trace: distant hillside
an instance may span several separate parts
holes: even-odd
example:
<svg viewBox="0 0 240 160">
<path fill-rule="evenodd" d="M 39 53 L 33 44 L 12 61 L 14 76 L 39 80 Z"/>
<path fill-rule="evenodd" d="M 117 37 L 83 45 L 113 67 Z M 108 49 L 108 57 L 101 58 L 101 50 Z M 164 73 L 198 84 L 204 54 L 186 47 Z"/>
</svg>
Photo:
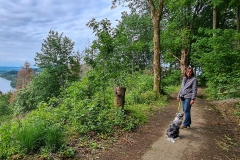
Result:
<svg viewBox="0 0 240 160">
<path fill-rule="evenodd" d="M 0 77 L 2 77 L 3 78 L 11 81 L 11 84 L 10 85 L 14 88 L 16 87 L 17 77 L 18 71 L 21 70 L 21 67 L 4 66 L 0 66 Z M 90 69 L 90 67 L 85 64 L 82 64 L 81 67 L 81 75 L 84 75 L 86 71 Z M 39 74 L 44 69 L 38 68 L 33 68 L 34 72 L 35 75 Z"/>
<path fill-rule="evenodd" d="M 4 66 L 0 66 L 0 74 L 3 74 L 10 71 L 18 71 L 22 68 L 21 67 L 17 67 L 5 66 Z"/>
</svg>

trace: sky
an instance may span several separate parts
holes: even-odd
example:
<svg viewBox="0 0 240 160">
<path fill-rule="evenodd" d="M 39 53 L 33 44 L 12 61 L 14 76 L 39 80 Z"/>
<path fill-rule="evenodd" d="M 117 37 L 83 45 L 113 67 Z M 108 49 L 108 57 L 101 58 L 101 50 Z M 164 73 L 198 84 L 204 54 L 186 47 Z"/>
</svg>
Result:
<svg viewBox="0 0 240 160">
<path fill-rule="evenodd" d="M 106 18 L 110 20 L 113 26 L 117 24 L 116 20 L 121 18 L 121 12 L 128 9 L 120 6 L 114 9 L 111 9 L 111 0 L 0 0 L 0 66 L 14 66 L 18 67 L 23 66 L 26 61 L 33 67 L 35 63 L 34 58 L 36 56 L 36 52 L 41 52 L 43 40 L 47 38 L 49 31 L 52 30 L 61 33 L 71 39 L 75 44 L 74 51 L 83 51 L 86 46 L 94 39 L 94 36 L 91 29 L 85 25 L 94 17 L 98 22 Z"/>
</svg>

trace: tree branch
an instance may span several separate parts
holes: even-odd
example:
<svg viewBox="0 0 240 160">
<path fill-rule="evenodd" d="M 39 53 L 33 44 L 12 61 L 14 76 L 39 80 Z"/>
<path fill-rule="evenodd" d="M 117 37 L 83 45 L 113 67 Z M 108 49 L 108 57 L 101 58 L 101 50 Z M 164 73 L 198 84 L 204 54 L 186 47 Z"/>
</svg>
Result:
<svg viewBox="0 0 240 160">
<path fill-rule="evenodd" d="M 180 59 L 172 53 L 170 51 L 170 54 L 180 62 Z"/>
</svg>

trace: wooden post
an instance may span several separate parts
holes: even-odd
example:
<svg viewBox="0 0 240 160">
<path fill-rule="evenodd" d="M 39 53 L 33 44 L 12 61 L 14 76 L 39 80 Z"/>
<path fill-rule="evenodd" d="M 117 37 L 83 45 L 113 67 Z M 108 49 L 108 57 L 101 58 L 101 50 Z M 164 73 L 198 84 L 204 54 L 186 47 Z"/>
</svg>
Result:
<svg viewBox="0 0 240 160">
<path fill-rule="evenodd" d="M 114 105 L 118 107 L 122 107 L 122 109 L 124 109 L 125 99 L 125 97 L 126 87 L 116 87 L 114 90 Z"/>
</svg>

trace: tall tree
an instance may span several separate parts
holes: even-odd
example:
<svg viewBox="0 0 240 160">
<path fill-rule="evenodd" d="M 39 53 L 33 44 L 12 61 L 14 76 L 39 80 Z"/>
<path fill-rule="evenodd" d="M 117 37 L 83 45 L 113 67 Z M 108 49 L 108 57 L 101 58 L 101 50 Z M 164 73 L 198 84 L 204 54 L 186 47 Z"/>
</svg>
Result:
<svg viewBox="0 0 240 160">
<path fill-rule="evenodd" d="M 58 32 L 53 32 L 55 31 L 50 30 L 48 36 L 42 44 L 41 53 L 37 52 L 36 54 L 35 61 L 36 66 L 42 69 L 41 73 L 34 77 L 31 82 L 27 87 L 22 89 L 17 92 L 16 98 L 13 103 L 14 103 L 14 110 L 17 112 L 22 112 L 29 111 L 36 108 L 38 103 L 48 101 L 52 97 L 57 96 L 61 93 L 61 88 L 65 89 L 67 81 L 72 82 L 78 80 L 79 76 L 80 68 L 79 60 L 75 54 L 73 50 L 74 44 L 67 36 L 63 37 L 63 33 L 59 35 Z"/>
<path fill-rule="evenodd" d="M 151 13 L 152 19 L 153 28 L 154 32 L 153 42 L 154 46 L 154 57 L 153 62 L 154 80 L 154 85 L 153 90 L 160 94 L 161 94 L 160 83 L 161 85 L 161 75 L 160 77 L 161 72 L 160 59 L 161 55 L 160 48 L 160 21 L 162 16 L 163 6 L 164 0 L 149 0 L 147 1 L 149 9 Z M 113 0 L 113 6 L 116 6 L 116 2 L 127 2 L 129 3 L 129 7 L 133 10 L 131 11 L 141 10 L 142 8 L 146 9 L 145 6 L 146 1 L 140 0 Z"/>
<path fill-rule="evenodd" d="M 51 74 L 54 81 L 59 84 L 59 86 L 64 88 L 66 87 L 66 83 L 68 80 L 75 79 L 73 76 L 79 76 L 75 72 L 71 72 L 71 68 L 77 68 L 75 67 L 71 67 L 78 65 L 80 68 L 80 64 L 76 63 L 77 62 L 75 53 L 73 50 L 74 46 L 74 42 L 72 42 L 72 40 L 67 37 L 63 37 L 63 33 L 62 32 L 59 36 L 58 32 L 55 32 L 51 30 L 50 29 L 47 39 L 44 39 L 44 41 L 42 45 L 41 53 L 37 52 L 36 55 L 35 60 L 36 66 L 37 66 L 46 70 Z M 57 90 L 60 88 L 56 88 Z"/>
<path fill-rule="evenodd" d="M 217 23 L 218 25 L 217 16 L 217 7 L 219 3 L 220 3 L 222 2 L 218 0 L 214 0 L 212 1 L 213 11 L 213 29 L 217 29 Z"/>
<path fill-rule="evenodd" d="M 231 0 L 229 4 L 231 5 L 229 6 L 233 6 L 232 7 L 237 9 L 235 9 L 236 11 L 236 19 L 237 31 L 240 32 L 240 0 Z"/>
<path fill-rule="evenodd" d="M 165 11 L 167 16 L 163 18 L 165 18 L 167 22 L 165 23 L 167 24 L 164 28 L 163 34 L 165 42 L 162 43 L 164 43 L 164 47 L 166 51 L 164 56 L 171 56 L 175 58 L 173 61 L 178 64 L 182 74 L 184 73 L 186 67 L 193 64 L 190 63 L 191 45 L 194 40 L 194 34 L 198 31 L 195 31 L 199 28 L 196 26 L 196 21 L 204 10 L 204 8 L 208 6 L 202 1 L 188 0 L 169 0 L 166 4 Z M 167 45 L 168 47 L 165 46 Z"/>
<path fill-rule="evenodd" d="M 104 19 L 99 22 L 97 22 L 94 18 L 87 23 L 87 25 L 89 28 L 93 29 L 93 32 L 97 38 L 98 39 L 94 40 L 92 46 L 91 45 L 92 50 L 97 52 L 98 53 L 94 58 L 92 57 L 94 53 L 90 53 L 85 59 L 87 63 L 91 65 L 96 71 L 98 71 L 100 76 L 98 78 L 101 83 L 102 88 L 102 92 L 104 96 L 104 105 L 105 103 L 105 95 L 106 83 L 108 79 L 112 77 L 113 70 L 115 67 L 113 51 L 114 49 L 113 30 L 115 30 L 111 27 L 111 23 L 108 19 Z"/>
<path fill-rule="evenodd" d="M 23 88 L 25 88 L 30 82 L 34 75 L 34 72 L 32 68 L 30 68 L 30 63 L 26 61 L 24 65 L 24 66 L 21 67 L 21 70 L 18 71 L 17 81 L 16 88 L 17 90 Z"/>
<path fill-rule="evenodd" d="M 26 88 L 33 78 L 34 74 L 34 70 L 31 68 L 30 67 L 30 63 L 26 61 L 24 64 L 24 66 L 21 66 L 21 68 L 18 72 L 17 78 L 16 89 L 11 96 L 9 100 L 10 104 L 12 104 L 16 98 L 16 96 L 19 90 L 25 88 Z"/>
<path fill-rule="evenodd" d="M 152 65 L 153 54 L 152 53 L 152 39 L 153 35 L 151 22 L 151 18 L 149 13 L 145 13 L 141 15 L 137 14 L 129 14 L 125 12 L 123 13 L 122 14 L 122 18 L 118 25 L 117 24 L 116 32 L 115 43 L 118 44 L 115 48 L 116 48 L 114 52 L 121 52 L 122 56 L 120 58 L 124 59 L 123 60 L 124 65 L 129 67 L 128 70 L 129 70 L 131 66 L 131 72 L 133 73 L 137 70 L 141 70 L 145 69 L 151 65 Z"/>
</svg>

